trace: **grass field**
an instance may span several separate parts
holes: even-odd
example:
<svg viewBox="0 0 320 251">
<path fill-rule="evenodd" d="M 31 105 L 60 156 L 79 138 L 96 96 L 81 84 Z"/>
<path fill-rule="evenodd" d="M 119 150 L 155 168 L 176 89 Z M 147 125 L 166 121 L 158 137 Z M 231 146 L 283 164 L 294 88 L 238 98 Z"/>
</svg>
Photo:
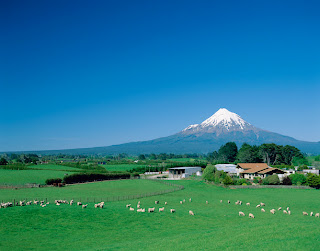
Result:
<svg viewBox="0 0 320 251">
<path fill-rule="evenodd" d="M 69 173 L 65 171 L 43 170 L 8 170 L 0 169 L 0 184 L 21 185 L 28 183 L 30 183 L 45 184 L 45 180 L 48 178 L 63 178 L 65 173 Z"/>
<path fill-rule="evenodd" d="M 72 167 L 59 165 L 51 164 L 41 164 L 37 165 L 32 165 L 27 167 L 30 168 L 38 169 L 49 170 L 64 170 L 77 171 L 81 171 L 81 169 L 74 168 Z"/>
<path fill-rule="evenodd" d="M 133 164 L 118 164 L 114 165 L 110 164 L 105 164 L 107 165 L 101 165 L 107 169 L 105 170 L 112 171 L 128 171 L 134 169 L 132 168 L 145 167 L 145 165 Z"/>
<path fill-rule="evenodd" d="M 160 200 L 160 204 L 156 206 L 155 214 L 131 212 L 125 206 L 128 202 L 135 206 L 138 200 L 106 203 L 105 209 L 95 209 L 92 203 L 85 209 L 75 206 L 64 205 L 58 206 L 49 204 L 45 209 L 34 205 L 30 206 L 0 209 L 0 233 L 1 239 L 0 250 L 21 250 L 21 246 L 30 249 L 42 249 L 52 250 L 56 249 L 87 250 L 143 249 L 152 250 L 249 250 L 319 250 L 320 242 L 320 219 L 308 216 L 302 216 L 302 211 L 313 212 L 320 212 L 320 190 L 274 189 L 241 189 L 237 190 L 218 187 L 198 181 L 172 181 L 172 182 L 185 185 L 185 189 L 174 193 L 140 199 L 142 207 L 154 207 L 154 200 Z M 148 190 L 162 184 L 141 180 L 126 181 L 104 182 L 106 189 L 102 183 L 78 185 L 71 189 L 80 189 L 71 192 L 66 188 L 55 190 L 62 193 L 86 193 L 93 196 L 101 194 L 103 189 L 112 193 L 125 193 L 135 189 Z M 270 214 L 269 209 L 289 206 L 292 212 L 290 216 L 277 211 L 275 215 Z M 267 212 L 263 213 L 253 206 L 261 202 L 265 202 Z M 251 206 L 238 206 L 233 203 L 237 200 L 251 202 Z M 164 201 L 169 202 L 162 214 L 156 210 L 164 205 Z M 9 193 L 12 197 L 12 191 L 2 189 L 1 196 Z M 248 219 L 249 211 L 255 215 L 255 219 Z M 176 214 L 170 214 L 169 208 L 176 208 Z M 240 210 L 245 213 L 246 217 L 237 216 Z M 189 216 L 188 210 L 193 210 L 196 216 Z M 185 198 L 187 202 L 181 205 L 179 201 Z M 230 204 L 225 203 L 229 198 L 233 202 Z M 188 197 L 192 197 L 192 202 L 188 202 Z M 56 193 L 51 190 L 50 195 Z M 31 189 L 36 193 L 37 189 Z M 218 202 L 222 199 L 223 203 Z M 208 200 L 209 204 L 204 203 Z"/>
</svg>

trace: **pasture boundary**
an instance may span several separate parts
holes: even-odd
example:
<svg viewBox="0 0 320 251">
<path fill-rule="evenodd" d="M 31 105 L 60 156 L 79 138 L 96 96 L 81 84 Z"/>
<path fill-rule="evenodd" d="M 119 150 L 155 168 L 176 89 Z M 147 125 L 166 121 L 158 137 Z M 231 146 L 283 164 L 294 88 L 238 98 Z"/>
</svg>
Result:
<svg viewBox="0 0 320 251">
<path fill-rule="evenodd" d="M 286 189 L 316 189 L 311 187 L 307 186 L 301 186 L 283 185 L 256 185 L 258 186 L 250 185 L 245 186 L 241 185 L 230 185 L 229 188 L 236 189 L 265 189 L 269 188 Z"/>
<path fill-rule="evenodd" d="M 69 200 L 67 201 L 74 200 L 75 202 L 90 203 L 94 203 L 103 201 L 106 202 L 112 202 L 130 200 L 138 199 L 148 197 L 160 195 L 174 192 L 179 191 L 184 189 L 184 187 L 185 186 L 176 184 L 170 183 L 165 182 L 161 180 L 151 180 L 151 182 L 157 182 L 172 187 L 172 188 L 164 190 L 156 191 L 157 192 L 144 193 L 132 195 L 115 196 L 103 197 L 84 197 L 62 198 L 55 198 L 55 200 Z M 43 198 L 15 198 L 17 199 L 12 199 L 11 202 L 15 205 L 20 201 L 43 201 L 46 203 L 48 202 L 53 203 L 54 201 L 53 199 Z M 9 202 L 1 200 L 1 203 Z"/>
</svg>

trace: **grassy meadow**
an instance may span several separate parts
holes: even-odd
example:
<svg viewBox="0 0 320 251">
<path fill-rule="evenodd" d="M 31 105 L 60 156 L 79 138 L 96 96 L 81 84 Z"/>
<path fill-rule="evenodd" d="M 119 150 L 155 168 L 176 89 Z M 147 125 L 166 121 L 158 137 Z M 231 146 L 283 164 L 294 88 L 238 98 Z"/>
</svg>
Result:
<svg viewBox="0 0 320 251">
<path fill-rule="evenodd" d="M 106 164 L 104 165 L 100 165 L 104 167 L 106 167 L 104 168 L 108 171 L 129 171 L 135 168 L 144 167 L 147 165 L 131 164 Z"/>
<path fill-rule="evenodd" d="M 44 208 L 35 205 L 23 207 L 0 209 L 0 233 L 1 239 L 0 250 L 21 250 L 21 248 L 54 250 L 58 249 L 85 250 L 114 250 L 118 249 L 127 250 L 137 249 L 158 250 L 254 250 L 319 250 L 320 242 L 320 219 L 308 216 L 302 216 L 302 211 L 312 212 L 320 212 L 320 197 L 319 190 L 277 189 L 231 189 L 219 187 L 199 181 L 189 180 L 170 181 L 185 186 L 184 190 L 172 193 L 140 199 L 142 208 L 155 207 L 154 200 L 160 200 L 155 213 L 141 213 L 129 211 L 125 206 L 128 202 L 136 206 L 137 200 L 114 202 L 106 203 L 105 209 L 95 209 L 92 202 L 85 210 L 78 206 L 62 205 L 58 206 L 51 204 Z M 164 185 L 156 182 L 143 180 L 120 180 L 69 186 L 71 187 L 48 189 L 30 189 L 30 195 L 35 194 L 42 190 L 51 195 L 61 197 L 67 197 L 74 194 L 85 194 L 95 196 L 107 193 L 119 194 L 128 192 L 145 191 L 161 189 Z M 281 212 L 277 211 L 275 215 L 270 214 L 269 209 L 290 206 L 292 215 L 286 215 Z M 12 197 L 16 191 L 2 190 L 0 197 L 7 198 Z M 254 206 L 261 202 L 265 202 L 267 212 L 263 213 Z M 252 206 L 238 205 L 233 204 L 237 200 L 241 200 L 245 203 L 250 202 Z M 164 212 L 159 213 L 158 208 L 164 206 L 164 201 L 168 202 Z M 243 211 L 247 216 L 238 217 L 238 211 Z M 169 212 L 170 207 L 176 209 L 175 215 Z M 247 218 L 250 212 L 255 215 L 255 219 Z M 189 216 L 189 210 L 193 210 L 196 216 Z M 181 205 L 178 201 L 186 199 L 185 203 Z M 227 199 L 233 202 L 227 205 Z M 187 201 L 191 196 L 192 202 Z M 204 203 L 207 199 L 209 204 Z"/>
</svg>

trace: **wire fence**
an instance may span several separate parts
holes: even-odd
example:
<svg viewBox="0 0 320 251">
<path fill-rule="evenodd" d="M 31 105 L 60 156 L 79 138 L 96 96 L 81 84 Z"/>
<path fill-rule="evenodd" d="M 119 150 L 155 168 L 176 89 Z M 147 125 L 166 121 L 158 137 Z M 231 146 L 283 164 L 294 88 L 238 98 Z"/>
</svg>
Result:
<svg viewBox="0 0 320 251">
<path fill-rule="evenodd" d="M 35 198 L 25 197 L 27 198 L 22 197 L 13 199 L 8 201 L 1 200 L 1 203 L 12 202 L 14 206 L 15 205 L 16 205 L 21 201 L 26 201 L 24 202 L 31 201 L 42 201 L 45 203 L 49 202 L 50 203 L 54 203 L 55 200 L 64 200 L 70 202 L 70 200 L 74 200 L 74 202 L 91 203 L 97 203 L 102 201 L 107 202 L 112 202 L 130 200 L 138 199 L 148 197 L 166 194 L 178 191 L 184 189 L 184 187 L 185 186 L 176 184 L 165 182 L 161 180 L 152 180 L 150 179 L 151 182 L 156 182 L 161 183 L 170 187 L 169 189 L 152 192 L 147 193 L 143 193 L 131 195 L 114 196 L 102 197 L 84 197 L 78 196 L 80 197 L 59 198 L 39 197 Z"/>
</svg>

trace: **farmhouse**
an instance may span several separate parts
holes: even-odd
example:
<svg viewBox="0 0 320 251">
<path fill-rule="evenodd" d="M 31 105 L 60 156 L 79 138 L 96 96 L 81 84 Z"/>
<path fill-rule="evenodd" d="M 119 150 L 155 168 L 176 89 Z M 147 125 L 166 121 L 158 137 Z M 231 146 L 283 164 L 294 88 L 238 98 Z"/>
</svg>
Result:
<svg viewBox="0 0 320 251">
<path fill-rule="evenodd" d="M 279 176 L 282 176 L 285 172 L 279 169 L 270 167 L 265 163 L 238 163 L 237 168 L 239 169 L 240 177 L 241 178 L 251 179 L 251 180 L 255 178 L 255 177 L 259 177 L 263 179 L 269 175 L 278 174 L 283 174 Z"/>
<path fill-rule="evenodd" d="M 196 176 L 200 176 L 202 175 L 201 171 L 201 167 L 176 167 L 174 168 L 169 168 L 169 178 L 179 179 L 184 178 L 186 178 L 194 174 L 198 175 Z"/>
</svg>

